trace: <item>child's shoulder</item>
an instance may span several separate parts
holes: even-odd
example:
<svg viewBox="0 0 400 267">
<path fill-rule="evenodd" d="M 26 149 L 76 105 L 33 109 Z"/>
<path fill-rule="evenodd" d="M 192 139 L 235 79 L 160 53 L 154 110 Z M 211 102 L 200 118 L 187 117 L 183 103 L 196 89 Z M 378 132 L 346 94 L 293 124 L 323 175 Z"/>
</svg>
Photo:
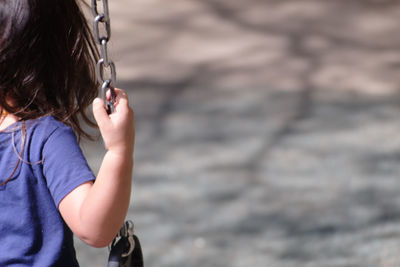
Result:
<svg viewBox="0 0 400 267">
<path fill-rule="evenodd" d="M 38 135 L 38 134 L 43 138 L 45 138 L 55 133 L 56 132 L 67 132 L 71 133 L 73 132 L 71 128 L 67 125 L 57 120 L 52 116 L 48 115 L 50 116 L 45 116 L 35 119 L 26 121 L 26 128 L 27 132 L 29 132 L 33 135 Z"/>
<path fill-rule="evenodd" d="M 46 131 L 54 131 L 54 130 L 59 128 L 64 129 L 69 129 L 70 127 L 63 123 L 57 120 L 52 116 L 51 115 L 47 115 L 36 119 L 26 121 L 26 125 L 28 129 L 29 128 L 42 129 Z"/>
</svg>

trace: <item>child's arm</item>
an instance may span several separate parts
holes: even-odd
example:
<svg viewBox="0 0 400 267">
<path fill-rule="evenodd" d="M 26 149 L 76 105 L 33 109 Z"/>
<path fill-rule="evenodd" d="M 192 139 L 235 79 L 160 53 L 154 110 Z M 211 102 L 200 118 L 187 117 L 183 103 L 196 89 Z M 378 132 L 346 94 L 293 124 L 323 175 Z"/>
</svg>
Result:
<svg viewBox="0 0 400 267">
<path fill-rule="evenodd" d="M 97 98 L 93 103 L 93 112 L 97 122 L 107 150 L 97 177 L 95 183 L 88 182 L 76 188 L 61 201 L 59 205 L 59 209 L 64 219 L 73 232 L 81 239 L 92 246 L 99 247 L 107 246 L 111 242 L 122 225 L 128 209 L 130 200 L 134 145 L 134 117 L 132 109 L 128 106 L 128 99 L 124 91 L 116 89 L 116 97 L 115 112 L 108 116 L 103 105 L 103 101 Z"/>
</svg>

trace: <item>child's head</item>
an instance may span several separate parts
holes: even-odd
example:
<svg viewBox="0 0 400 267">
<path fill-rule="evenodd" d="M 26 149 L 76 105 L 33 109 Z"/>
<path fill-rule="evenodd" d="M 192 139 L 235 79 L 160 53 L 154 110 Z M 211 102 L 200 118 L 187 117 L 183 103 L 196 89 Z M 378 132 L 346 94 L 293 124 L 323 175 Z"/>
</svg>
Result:
<svg viewBox="0 0 400 267">
<path fill-rule="evenodd" d="M 79 114 L 87 121 L 84 111 L 90 104 L 97 94 L 97 83 L 95 77 L 95 61 L 98 57 L 98 53 L 88 26 L 76 0 L 0 0 L 0 107 L 10 113 L 14 114 L 23 120 L 31 119 L 47 115 L 52 115 L 57 119 L 71 125 L 79 135 L 84 133 L 78 122 Z"/>
</svg>

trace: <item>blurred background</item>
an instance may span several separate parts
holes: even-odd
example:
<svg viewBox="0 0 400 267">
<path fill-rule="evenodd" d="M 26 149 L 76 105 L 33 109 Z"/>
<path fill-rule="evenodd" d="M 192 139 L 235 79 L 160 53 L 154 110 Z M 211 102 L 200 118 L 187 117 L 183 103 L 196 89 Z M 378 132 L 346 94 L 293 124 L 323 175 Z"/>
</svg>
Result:
<svg viewBox="0 0 400 267">
<path fill-rule="evenodd" d="M 279 267 L 400 266 L 400 12 L 400 2 L 394 0 L 128 0 L 110 1 L 112 36 L 110 53 L 117 66 L 118 87 L 126 89 L 135 112 L 137 128 L 133 195 L 128 217 L 134 220 L 143 248 L 145 266 L 160 267 Z M 90 248 L 77 239 L 77 253 L 82 267 L 106 267 L 107 249 Z M 83 143 L 90 166 L 97 172 L 103 152 L 102 143 Z"/>
</svg>

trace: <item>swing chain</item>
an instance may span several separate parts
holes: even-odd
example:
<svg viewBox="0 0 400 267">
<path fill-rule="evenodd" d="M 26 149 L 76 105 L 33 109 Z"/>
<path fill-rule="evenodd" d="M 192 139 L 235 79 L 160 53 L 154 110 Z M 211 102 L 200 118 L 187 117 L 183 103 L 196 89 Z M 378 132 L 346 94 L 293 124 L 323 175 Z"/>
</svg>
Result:
<svg viewBox="0 0 400 267">
<path fill-rule="evenodd" d="M 95 0 L 91 0 L 92 13 L 94 17 L 93 26 L 93 31 L 95 40 L 100 47 L 100 58 L 96 65 L 96 76 L 101 86 L 101 90 L 103 99 L 106 104 L 106 109 L 108 114 L 114 112 L 115 94 L 114 85 L 116 81 L 116 71 L 114 62 L 109 58 L 108 53 L 107 45 L 111 37 L 111 31 L 109 11 L 108 4 L 108 0 Z M 128 249 L 119 256 L 125 258 L 130 258 L 130 260 L 134 259 L 136 261 L 135 266 L 143 266 L 143 257 L 139 241 L 134 234 L 134 225 L 132 221 L 128 220 L 123 225 L 120 231 L 111 243 L 109 247 L 111 251 L 118 243 L 120 241 L 125 242 L 120 244 L 122 244 Z M 97 4 L 98 1 L 102 2 L 103 10 L 102 8 L 103 13 L 99 12 Z M 109 89 L 111 96 L 110 101 L 107 101 L 106 94 Z M 103 30 L 104 35 L 100 35 L 100 28 Z M 106 69 L 108 72 L 109 76 L 105 77 Z M 135 249 L 140 252 L 133 253 Z"/>
<path fill-rule="evenodd" d="M 96 65 L 96 75 L 99 82 L 101 86 L 101 90 L 103 99 L 106 104 L 106 109 L 109 114 L 114 111 L 115 93 L 114 86 L 116 82 L 116 71 L 114 62 L 109 58 L 108 53 L 107 45 L 111 37 L 111 28 L 109 12 L 108 4 L 108 0 L 91 0 L 92 13 L 94 17 L 93 26 L 93 31 L 95 40 L 100 47 L 100 58 Z M 99 12 L 97 1 L 102 1 L 103 13 Z M 111 101 L 107 101 L 106 97 L 106 93 L 109 89 L 111 93 Z M 106 72 L 110 73 L 108 77 L 104 77 Z M 102 35 L 100 29 L 103 29 L 104 35 Z"/>
</svg>

